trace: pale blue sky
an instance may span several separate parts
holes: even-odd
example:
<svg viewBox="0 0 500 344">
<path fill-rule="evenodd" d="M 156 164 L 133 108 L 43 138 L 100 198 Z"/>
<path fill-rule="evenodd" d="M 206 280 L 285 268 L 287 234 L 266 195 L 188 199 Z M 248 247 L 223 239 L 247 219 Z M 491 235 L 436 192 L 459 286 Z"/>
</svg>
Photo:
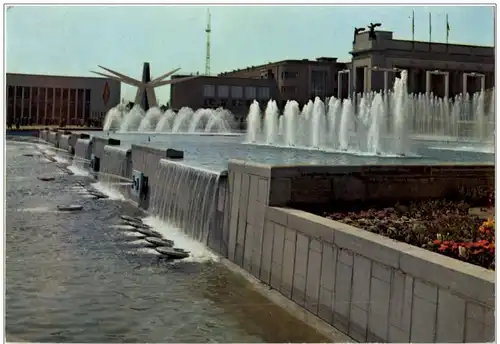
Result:
<svg viewBox="0 0 500 344">
<path fill-rule="evenodd" d="M 137 78 L 141 77 L 143 61 L 150 62 L 153 77 L 180 66 L 184 73 L 204 71 L 205 59 L 205 31 L 207 6 L 105 7 L 92 6 L 84 7 L 30 7 L 13 7 L 6 15 L 7 72 L 70 75 L 92 75 L 88 70 L 95 69 L 98 64 L 111 68 Z M 415 39 L 427 41 L 429 36 L 428 21 L 428 11 L 432 12 L 432 41 L 445 42 L 446 31 L 445 17 L 448 12 L 451 29 L 449 41 L 453 43 L 484 45 L 494 45 L 494 15 L 492 7 L 375 6 L 312 6 L 308 7 L 244 6 L 218 6 L 210 8 L 212 16 L 212 33 L 211 66 L 212 74 L 283 59 L 298 59 L 325 56 L 337 57 L 344 62 L 350 60 L 350 52 L 354 26 L 365 26 L 370 22 L 382 22 L 382 29 L 394 31 L 395 39 L 411 39 L 411 12 L 415 10 Z M 162 87 L 156 92 L 160 101 L 165 104 L 169 97 L 169 87 Z M 122 97 L 131 100 L 136 93 L 130 86 L 122 86 Z"/>
</svg>

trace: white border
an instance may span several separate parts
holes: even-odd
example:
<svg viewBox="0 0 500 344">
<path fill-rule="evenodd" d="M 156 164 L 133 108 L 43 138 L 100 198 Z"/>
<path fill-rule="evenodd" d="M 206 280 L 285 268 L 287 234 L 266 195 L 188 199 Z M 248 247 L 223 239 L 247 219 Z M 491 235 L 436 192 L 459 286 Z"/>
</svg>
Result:
<svg viewBox="0 0 500 344">
<path fill-rule="evenodd" d="M 6 62 L 5 59 L 5 39 L 4 34 L 6 11 L 7 5 L 19 6 L 26 5 L 74 5 L 95 4 L 111 6 L 123 5 L 123 4 L 139 6 L 145 6 L 154 4 L 173 5 L 194 5 L 199 4 L 215 6 L 220 5 L 235 5 L 235 3 L 229 0 L 220 0 L 215 3 L 207 0 L 192 0 L 184 2 L 179 1 L 170 3 L 159 0 L 150 1 L 146 4 L 128 0 L 122 1 L 111 1 L 103 2 L 96 0 L 82 2 L 68 2 L 56 1 L 49 3 L 38 1 L 18 1 L 14 4 L 11 2 L 3 2 L 3 12 L 1 30 L 1 34 L 3 41 L 3 48 L 2 63 L 3 67 L 2 80 L 2 85 L 5 85 Z M 339 2 L 335 3 L 327 0 L 316 0 L 306 3 L 296 0 L 281 1 L 277 0 L 270 2 L 263 0 L 255 0 L 242 3 L 237 3 L 237 5 L 255 5 L 259 4 L 278 5 L 284 6 L 289 5 L 301 5 L 305 6 L 324 5 L 347 5 L 351 6 L 368 5 L 366 4 L 390 6 L 396 4 L 400 6 L 408 6 L 425 5 L 430 6 L 455 5 L 495 5 L 494 14 L 496 20 L 497 7 L 496 9 L 497 2 L 474 2 L 458 0 L 442 0 L 438 3 L 429 0 L 419 1 L 418 3 L 386 0 L 382 3 L 364 0 L 359 0 L 355 3 L 351 2 L 347 3 Z M 4 177 L 0 185 L 0 193 L 5 197 L 4 185 L 5 181 L 5 143 L 6 137 L 5 133 L 6 95 L 5 87 L 3 87 L 3 109 L 4 119 L 0 123 L 0 128 L 3 135 L 3 140 L 4 148 L 2 152 L 1 166 L 4 173 Z M 3 223 L 1 232 L 3 239 L 3 245 L 1 248 L 1 253 L 5 264 L 5 236 L 4 229 L 6 224 L 5 220 L 6 210 L 3 206 Z M 1 284 L 3 298 L 1 313 L 5 315 L 5 269 L 2 268 L 3 272 L 2 276 L 3 280 Z M 496 56 L 499 33 L 498 27 L 495 19 L 495 54 Z M 5 331 L 4 316 L 0 319 L 1 337 L 5 339 Z M 499 85 L 499 77 L 497 65 L 495 62 L 495 86 Z M 499 98 L 496 94 L 496 109 L 499 109 Z M 499 144 L 495 136 L 495 141 L 496 149 L 498 150 Z M 496 171 L 496 177 L 495 190 L 497 187 L 498 173 Z M 499 292 L 499 287 L 496 283 L 496 296 Z M 500 126 L 496 120 L 496 133 Z M 496 165 L 498 164 L 498 156 L 496 153 L 495 157 Z M 495 318 L 496 326 L 498 326 L 499 319 Z M 498 309 L 498 296 L 495 304 Z"/>
</svg>

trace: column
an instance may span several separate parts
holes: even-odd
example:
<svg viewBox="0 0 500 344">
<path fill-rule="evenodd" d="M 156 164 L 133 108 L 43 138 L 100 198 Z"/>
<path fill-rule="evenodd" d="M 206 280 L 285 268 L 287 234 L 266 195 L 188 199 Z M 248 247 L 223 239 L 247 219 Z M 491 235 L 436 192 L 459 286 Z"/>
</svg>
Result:
<svg viewBox="0 0 500 344">
<path fill-rule="evenodd" d="M 56 122 L 58 124 L 55 120 L 55 114 L 56 92 L 55 93 L 56 89 L 54 87 L 52 93 L 53 93 L 52 98 L 52 107 L 51 112 L 52 110 L 52 115 L 51 115 L 54 122 Z"/>
<path fill-rule="evenodd" d="M 13 123 L 15 126 L 17 115 L 17 86 L 13 86 L 14 88 L 14 93 L 13 110 Z"/>
<path fill-rule="evenodd" d="M 25 88 L 24 86 L 20 89 L 22 89 L 21 94 L 21 112 L 20 116 L 21 124 L 23 123 L 24 112 L 25 100 L 24 102 L 25 96 Z"/>
<path fill-rule="evenodd" d="M 46 121 L 48 116 L 47 115 L 47 108 L 48 92 L 48 88 L 45 88 L 45 92 L 44 97 L 45 97 L 44 110 L 45 110 L 44 113 L 44 121 Z"/>
<path fill-rule="evenodd" d="M 78 124 L 78 111 L 77 113 L 78 105 L 78 89 L 75 89 L 75 99 L 74 103 L 76 104 L 74 104 L 75 110 L 74 108 L 75 118 L 75 124 Z"/>
<path fill-rule="evenodd" d="M 71 94 L 71 89 L 69 88 L 66 89 L 67 93 L 67 99 L 66 97 L 67 102 L 67 106 L 66 104 L 67 110 L 67 116 L 66 122 L 68 126 L 70 122 L 70 112 Z"/>
<path fill-rule="evenodd" d="M 431 71 L 426 71 L 426 93 L 428 97 L 430 97 L 431 85 L 431 78 L 432 76 Z"/>
</svg>

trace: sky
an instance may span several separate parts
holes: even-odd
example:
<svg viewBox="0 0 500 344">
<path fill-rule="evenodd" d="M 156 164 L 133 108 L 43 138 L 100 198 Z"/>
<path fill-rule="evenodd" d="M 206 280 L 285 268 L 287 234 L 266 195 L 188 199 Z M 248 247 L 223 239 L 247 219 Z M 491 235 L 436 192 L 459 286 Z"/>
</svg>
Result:
<svg viewBox="0 0 500 344">
<path fill-rule="evenodd" d="M 349 61 L 354 27 L 366 26 L 371 22 L 380 22 L 383 30 L 393 31 L 395 39 L 412 39 L 411 21 L 412 9 L 415 13 L 415 40 L 429 41 L 429 12 L 432 12 L 432 42 L 446 42 L 446 13 L 449 19 L 450 29 L 449 43 L 494 46 L 494 11 L 492 7 L 481 6 L 465 7 L 456 5 L 451 7 L 415 6 L 360 6 L 143 6 L 139 7 L 123 6 L 15 6 L 6 13 L 6 72 L 65 75 L 94 76 L 89 70 L 98 70 L 97 65 L 102 65 L 136 78 L 141 79 L 143 62 L 150 62 L 152 78 L 172 69 L 181 67 L 180 73 L 203 73 L 205 68 L 207 8 L 210 8 L 212 19 L 211 52 L 211 74 L 286 59 L 312 59 L 325 56 L 338 57 L 339 61 Z M 169 86 L 155 90 L 161 105 L 169 100 Z M 122 85 L 122 98 L 133 100 L 135 93 L 134 87 Z"/>
</svg>

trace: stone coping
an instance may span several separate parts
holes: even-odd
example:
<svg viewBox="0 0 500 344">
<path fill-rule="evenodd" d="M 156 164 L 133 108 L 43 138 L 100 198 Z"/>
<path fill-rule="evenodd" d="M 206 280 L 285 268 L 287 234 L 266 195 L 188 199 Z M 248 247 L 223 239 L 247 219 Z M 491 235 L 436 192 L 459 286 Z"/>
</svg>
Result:
<svg viewBox="0 0 500 344">
<path fill-rule="evenodd" d="M 270 178 L 288 178 L 308 174 L 340 175 L 351 174 L 370 175 L 381 174 L 385 175 L 396 174 L 416 174 L 429 176 L 447 174 L 451 172 L 460 172 L 461 174 L 474 173 L 486 173 L 494 171 L 495 165 L 491 163 L 458 163 L 440 162 L 435 164 L 381 165 L 309 165 L 305 164 L 295 165 L 275 165 L 256 163 L 256 162 L 231 159 L 228 161 L 229 170 L 244 173 Z"/>
<path fill-rule="evenodd" d="M 163 149 L 156 148 L 144 145 L 136 144 L 132 144 L 131 147 L 132 151 L 134 150 L 138 150 L 148 152 L 157 155 L 161 156 L 163 158 L 167 158 L 167 148 Z"/>
<path fill-rule="evenodd" d="M 310 236 L 356 253 L 367 258 L 397 269 L 405 273 L 453 291 L 466 297 L 480 302 L 490 307 L 495 307 L 495 271 L 490 270 L 445 256 L 355 227 L 296 209 L 273 207 L 268 206 L 266 212 L 267 219 Z"/>
</svg>

